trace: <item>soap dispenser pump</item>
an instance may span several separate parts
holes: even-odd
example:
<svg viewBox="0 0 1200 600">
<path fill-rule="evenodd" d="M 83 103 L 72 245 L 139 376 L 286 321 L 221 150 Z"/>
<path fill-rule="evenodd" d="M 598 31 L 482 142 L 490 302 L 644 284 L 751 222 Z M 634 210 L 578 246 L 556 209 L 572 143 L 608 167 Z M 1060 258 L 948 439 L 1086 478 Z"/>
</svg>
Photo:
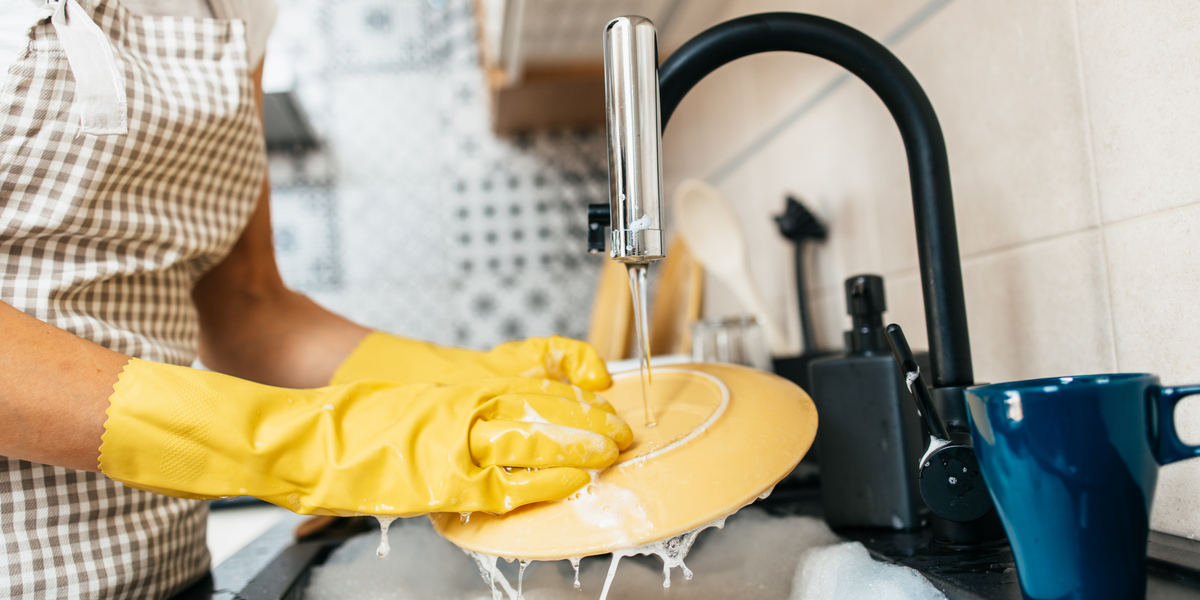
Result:
<svg viewBox="0 0 1200 600">
<path fill-rule="evenodd" d="M 883 278 L 875 275 L 858 275 L 845 280 L 846 306 L 853 326 L 845 334 L 846 353 L 841 356 L 814 361 L 810 367 L 811 393 L 821 419 L 816 441 L 821 460 L 821 491 L 826 521 L 833 527 L 871 527 L 905 530 L 921 527 L 928 512 L 919 492 L 917 468 L 927 439 L 922 433 L 920 417 L 907 394 L 904 375 L 892 355 L 883 321 L 886 304 Z"/>
</svg>

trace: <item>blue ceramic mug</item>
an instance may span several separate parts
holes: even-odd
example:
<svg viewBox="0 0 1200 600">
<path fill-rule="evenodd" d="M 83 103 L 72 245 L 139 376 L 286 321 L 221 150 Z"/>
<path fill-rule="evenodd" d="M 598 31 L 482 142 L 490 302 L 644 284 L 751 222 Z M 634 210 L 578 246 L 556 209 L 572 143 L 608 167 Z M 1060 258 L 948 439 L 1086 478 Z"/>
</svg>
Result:
<svg viewBox="0 0 1200 600">
<path fill-rule="evenodd" d="M 1178 437 L 1174 422 L 1174 407 L 1183 397 L 1200 393 L 1200 386 L 1161 387 L 1156 376 L 1148 374 L 1114 374 L 1032 380 L 971 387 L 966 393 L 973 442 L 985 480 L 1012 545 L 1023 595 L 1027 600 L 1076 599 L 1144 599 L 1146 582 L 1145 562 L 1150 512 L 1159 465 L 1200 455 L 1200 446 L 1187 446 Z"/>
</svg>

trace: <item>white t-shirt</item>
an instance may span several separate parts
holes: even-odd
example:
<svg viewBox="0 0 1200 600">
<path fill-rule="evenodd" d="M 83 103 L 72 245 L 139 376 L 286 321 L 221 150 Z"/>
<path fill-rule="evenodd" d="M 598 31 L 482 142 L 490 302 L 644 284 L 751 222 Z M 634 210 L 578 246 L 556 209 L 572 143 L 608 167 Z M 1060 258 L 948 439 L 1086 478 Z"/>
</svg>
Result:
<svg viewBox="0 0 1200 600">
<path fill-rule="evenodd" d="M 278 7 L 275 0 L 119 0 L 131 13 L 149 16 L 176 16 L 180 17 L 238 19 L 244 21 L 249 62 L 252 68 L 256 68 L 265 55 L 266 43 L 277 16 Z M 27 32 L 44 0 L 0 0 L 0 81 L 11 65 L 25 49 L 28 40 Z"/>
</svg>

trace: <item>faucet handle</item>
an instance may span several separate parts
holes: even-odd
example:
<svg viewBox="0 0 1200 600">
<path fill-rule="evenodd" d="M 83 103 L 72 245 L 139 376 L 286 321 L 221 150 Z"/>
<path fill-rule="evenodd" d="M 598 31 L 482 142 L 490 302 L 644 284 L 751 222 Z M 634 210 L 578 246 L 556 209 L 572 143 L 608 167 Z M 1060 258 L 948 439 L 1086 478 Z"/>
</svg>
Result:
<svg viewBox="0 0 1200 600">
<path fill-rule="evenodd" d="M 954 443 L 944 423 L 935 410 L 931 393 L 924 383 L 912 352 L 899 325 L 893 324 L 886 327 L 886 335 L 898 363 L 906 375 L 906 383 L 917 405 L 919 415 L 924 419 L 931 439 L 918 467 L 919 488 L 926 505 L 937 515 L 947 520 L 964 523 L 985 517 L 994 508 L 973 447 L 968 443 Z"/>
<path fill-rule="evenodd" d="M 587 244 L 589 253 L 596 254 L 604 252 L 606 246 L 605 239 L 605 230 L 611 223 L 611 211 L 609 203 L 599 203 L 597 204 L 589 204 L 587 208 L 588 225 Z"/>
</svg>

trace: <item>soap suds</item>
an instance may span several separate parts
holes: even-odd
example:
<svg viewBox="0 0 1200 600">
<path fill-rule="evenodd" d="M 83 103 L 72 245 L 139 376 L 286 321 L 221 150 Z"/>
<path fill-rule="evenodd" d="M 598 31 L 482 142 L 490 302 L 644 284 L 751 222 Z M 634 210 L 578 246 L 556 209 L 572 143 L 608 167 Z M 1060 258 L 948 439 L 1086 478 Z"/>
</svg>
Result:
<svg viewBox="0 0 1200 600">
<path fill-rule="evenodd" d="M 524 412 L 522 417 L 518 421 L 533 423 L 541 423 L 550 424 L 550 421 L 547 420 L 534 410 L 530 404 L 526 401 L 524 404 Z"/>
<path fill-rule="evenodd" d="M 840 542 L 821 520 L 808 517 L 773 517 L 751 506 L 730 517 L 724 530 L 710 529 L 698 535 L 687 557 L 687 565 L 696 574 L 691 581 L 678 577 L 664 597 L 662 560 L 654 557 L 636 556 L 623 558 L 609 589 L 609 600 L 661 600 L 672 597 L 693 600 L 727 600 L 731 598 L 753 598 L 757 600 L 792 600 L 794 584 L 807 550 Z M 480 555 L 482 566 L 456 546 L 437 535 L 427 518 L 398 519 L 390 528 L 391 554 L 385 559 L 376 558 L 377 537 L 372 532 L 353 537 L 333 552 L 323 565 L 314 568 L 303 598 L 307 600 L 434 598 L 449 600 L 511 599 L 519 590 L 509 583 L 519 578 L 519 566 Z M 530 600 L 596 600 L 613 562 L 608 555 L 572 560 L 528 563 L 521 585 L 525 597 Z M 832 577 L 888 576 L 887 569 L 854 571 L 839 568 L 835 562 L 822 562 Z M 899 584 L 911 587 L 905 600 L 927 600 L 935 597 L 915 594 L 913 590 L 927 590 L 925 581 L 898 579 Z M 844 589 L 887 589 L 898 581 L 871 582 L 879 588 L 864 588 L 862 582 L 843 581 Z M 496 572 L 496 596 L 480 575 Z M 806 596 L 803 600 L 840 600 L 854 596 Z M 876 596 L 870 591 L 856 598 L 895 600 L 893 596 Z M 576 589 L 574 564 L 578 564 L 582 593 Z"/>
<path fill-rule="evenodd" d="M 663 588 L 670 588 L 670 572 L 672 568 L 681 568 L 685 579 L 690 581 L 693 577 L 693 573 L 683 562 L 693 545 L 698 534 L 704 530 L 713 527 L 720 529 L 724 528 L 727 517 L 723 517 L 698 528 L 669 539 L 629 549 L 614 551 L 612 555 L 611 563 L 601 595 L 599 600 L 606 600 L 620 560 L 625 557 L 640 555 L 654 555 L 663 561 Z"/>
<path fill-rule="evenodd" d="M 391 523 L 397 518 L 395 517 L 376 516 L 381 530 L 380 542 L 377 548 L 376 553 L 379 558 L 384 558 L 390 553 L 389 534 L 388 534 Z"/>
<path fill-rule="evenodd" d="M 952 443 L 951 441 L 939 438 L 932 435 L 930 437 L 930 443 L 921 460 L 920 464 L 923 466 L 928 466 L 929 458 L 938 450 Z"/>
<path fill-rule="evenodd" d="M 562 425 L 558 425 L 547 422 L 537 422 L 521 421 L 529 424 L 528 428 L 518 428 L 504 429 L 496 432 L 489 438 L 490 442 L 497 443 L 503 436 L 514 433 L 521 435 L 524 439 L 528 439 L 538 433 L 566 450 L 572 447 L 581 447 L 582 453 L 596 455 L 605 453 L 609 448 L 608 439 L 603 435 L 590 431 Z"/>
<path fill-rule="evenodd" d="M 632 537 L 638 537 L 654 529 L 654 525 L 649 521 L 641 500 L 633 491 L 617 485 L 600 481 L 600 470 L 587 470 L 591 478 L 591 483 L 572 496 L 562 501 L 570 504 L 582 523 L 598 530 L 609 532 L 611 536 L 607 543 L 611 545 L 630 545 Z"/>
<path fill-rule="evenodd" d="M 906 383 L 909 393 L 912 394 L 913 392 L 913 385 L 916 380 L 920 375 L 919 365 L 916 370 L 907 372 L 906 375 Z"/>
<path fill-rule="evenodd" d="M 947 600 L 945 596 L 918 572 L 908 567 L 875 561 L 860 542 L 849 542 L 811 550 L 803 556 L 797 569 L 790 600 L 858 600 L 862 599 L 881 600 Z"/>
</svg>

